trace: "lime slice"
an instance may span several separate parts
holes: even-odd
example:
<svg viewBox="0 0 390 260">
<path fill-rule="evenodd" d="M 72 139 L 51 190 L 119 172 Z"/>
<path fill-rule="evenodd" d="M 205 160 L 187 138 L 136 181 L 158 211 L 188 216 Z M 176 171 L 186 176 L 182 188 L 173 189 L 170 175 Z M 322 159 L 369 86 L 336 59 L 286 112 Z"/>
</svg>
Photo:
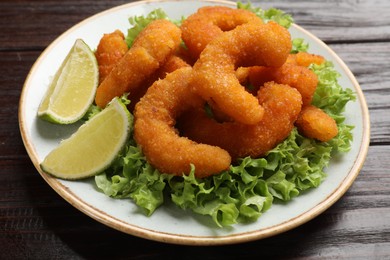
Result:
<svg viewBox="0 0 390 260">
<path fill-rule="evenodd" d="M 81 39 L 77 39 L 72 48 L 56 73 L 38 109 L 38 116 L 43 119 L 54 123 L 65 124 L 74 123 L 83 117 L 94 100 L 94 98 L 98 84 L 98 65 L 94 54 L 85 42 Z"/>
<path fill-rule="evenodd" d="M 102 172 L 110 165 L 124 146 L 129 136 L 132 124 L 132 117 L 123 103 L 118 98 L 114 98 L 106 108 L 81 126 L 72 136 L 60 143 L 58 147 L 51 151 L 40 165 L 43 171 L 56 177 L 64 179 L 79 179 L 88 177 Z"/>
</svg>

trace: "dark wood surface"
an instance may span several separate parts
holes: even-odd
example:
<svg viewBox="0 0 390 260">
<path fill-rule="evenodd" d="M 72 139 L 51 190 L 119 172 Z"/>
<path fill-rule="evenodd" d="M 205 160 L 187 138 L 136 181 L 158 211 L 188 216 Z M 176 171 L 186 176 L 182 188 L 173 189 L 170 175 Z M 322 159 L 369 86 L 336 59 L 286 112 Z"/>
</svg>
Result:
<svg viewBox="0 0 390 260">
<path fill-rule="evenodd" d="M 265 239 L 243 244 L 213 247 L 194 247 L 165 244 L 131 236 L 106 227 L 75 209 L 51 189 L 35 170 L 23 146 L 18 126 L 18 102 L 25 78 L 34 62 L 47 45 L 63 32 L 75 24 L 93 14 L 128 1 L 95 1 L 87 0 L 69 1 L 47 0 L 0 0 L 0 198 L 0 259 L 85 259 L 110 258 L 148 259 L 157 258 L 190 259 L 243 258 L 268 257 L 272 259 L 288 258 L 325 259 L 390 259 L 390 104 L 390 0 L 367 1 L 351 0 L 281 1 L 251 1 L 264 8 L 273 7 L 280 8 L 293 15 L 297 23 L 310 31 L 329 44 L 351 69 L 361 85 L 369 107 L 371 123 L 371 140 L 368 156 L 359 176 L 343 197 L 322 214 L 306 224 L 285 233 Z"/>
</svg>

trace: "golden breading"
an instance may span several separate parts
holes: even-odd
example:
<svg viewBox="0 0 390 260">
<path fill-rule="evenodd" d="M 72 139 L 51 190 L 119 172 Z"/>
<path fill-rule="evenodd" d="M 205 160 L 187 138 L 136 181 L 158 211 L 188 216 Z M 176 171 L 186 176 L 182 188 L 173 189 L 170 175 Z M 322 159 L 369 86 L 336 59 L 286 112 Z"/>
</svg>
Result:
<svg viewBox="0 0 390 260">
<path fill-rule="evenodd" d="M 194 79 L 190 86 L 194 92 L 201 96 L 204 100 L 214 102 L 222 111 L 235 120 L 244 124 L 256 124 L 261 120 L 265 110 L 260 106 L 256 97 L 246 91 L 237 78 L 235 74 L 236 68 L 242 66 L 253 66 L 258 65 L 276 67 L 283 65 L 285 62 L 291 49 L 291 41 L 289 32 L 284 28 L 276 23 L 270 22 L 266 24 L 255 22 L 250 22 L 239 26 L 231 31 L 225 32 L 210 42 L 203 51 L 200 57 L 194 65 Z"/>
<path fill-rule="evenodd" d="M 101 83 L 105 78 L 111 71 L 116 64 L 125 54 L 129 50 L 126 41 L 125 43 L 124 34 L 120 30 L 116 30 L 113 32 L 108 34 L 104 34 L 100 40 L 96 50 L 95 54 L 99 67 L 99 82 Z"/>
<path fill-rule="evenodd" d="M 238 9 L 222 6 L 207 6 L 205 7 L 199 8 L 197 12 L 191 15 L 184 20 L 181 26 L 182 33 L 182 37 L 191 56 L 195 60 L 199 58 L 200 54 L 211 40 L 220 35 L 225 31 L 228 31 L 233 29 L 239 25 L 246 23 L 254 19 L 261 21 L 254 13 L 244 9 Z"/>
<path fill-rule="evenodd" d="M 263 119 L 255 125 L 248 125 L 237 122 L 224 122 L 220 123 L 209 117 L 201 107 L 197 110 L 192 110 L 188 112 L 180 118 L 179 127 L 183 135 L 197 142 L 218 146 L 228 151 L 234 160 L 235 159 L 250 156 L 254 158 L 262 156 L 268 151 L 273 148 L 287 137 L 290 133 L 301 110 L 302 102 L 300 93 L 295 89 L 285 85 L 268 82 L 259 91 L 258 98 L 265 110 Z"/>
<path fill-rule="evenodd" d="M 137 104 L 142 96 L 144 96 L 148 88 L 156 81 L 160 79 L 165 79 L 166 75 L 180 68 L 185 67 L 189 67 L 191 66 L 187 63 L 181 58 L 175 55 L 170 55 L 172 56 L 168 57 L 166 62 L 160 66 L 160 68 L 153 73 L 150 77 L 143 82 L 141 86 L 133 91 L 131 97 L 131 102 L 128 106 L 129 111 L 133 112 L 136 104 Z"/>
<path fill-rule="evenodd" d="M 251 85 L 257 87 L 262 86 L 266 82 L 270 81 L 274 81 L 280 84 L 285 84 L 297 89 L 301 93 L 304 106 L 310 105 L 318 83 L 318 78 L 316 74 L 308 68 L 288 63 L 286 63 L 279 68 L 275 68 L 256 66 L 250 68 L 249 77 L 249 81 Z"/>
<path fill-rule="evenodd" d="M 289 58 L 288 58 L 287 62 L 297 65 L 307 67 L 311 64 L 315 64 L 319 65 L 325 62 L 325 58 L 323 56 L 309 53 L 305 52 L 299 52 L 295 54 L 290 54 Z"/>
<path fill-rule="evenodd" d="M 297 127 L 299 132 L 306 137 L 315 139 L 320 141 L 325 142 L 330 140 L 338 134 L 338 130 L 337 125 L 334 119 L 327 114 L 322 110 L 314 106 L 307 106 L 303 108 L 303 109 L 300 115 L 295 124 Z"/>
<path fill-rule="evenodd" d="M 165 79 L 156 81 L 148 90 L 135 107 L 135 114 L 134 137 L 137 143 L 141 148 L 149 163 L 161 172 L 177 175 L 188 174 L 192 163 L 195 167 L 195 176 L 201 178 L 220 173 L 220 172 L 229 168 L 231 162 L 231 158 L 227 151 L 215 146 L 197 143 L 185 137 L 180 137 L 175 127 L 177 117 L 187 109 L 192 106 L 200 106 L 203 101 L 195 96 L 188 88 L 188 84 L 192 77 L 192 68 L 187 67 L 177 70 L 167 75 Z"/>
<path fill-rule="evenodd" d="M 181 41 L 181 30 L 174 24 L 166 20 L 157 20 L 150 23 L 136 38 L 133 45 L 117 64 L 105 79 L 98 87 L 95 99 L 95 103 L 100 107 L 104 107 L 115 97 L 120 96 L 125 93 L 129 93 L 130 100 L 133 92 L 142 85 L 143 82 L 151 75 L 164 63 L 166 59 L 176 51 Z"/>
</svg>

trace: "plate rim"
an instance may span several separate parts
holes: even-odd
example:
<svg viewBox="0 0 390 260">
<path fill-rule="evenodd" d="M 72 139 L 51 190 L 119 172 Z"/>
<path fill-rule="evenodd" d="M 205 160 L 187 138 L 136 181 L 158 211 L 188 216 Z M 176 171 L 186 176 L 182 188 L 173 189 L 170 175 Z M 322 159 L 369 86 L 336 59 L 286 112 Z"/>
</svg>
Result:
<svg viewBox="0 0 390 260">
<path fill-rule="evenodd" d="M 295 23 L 291 25 L 296 29 L 308 35 L 318 44 L 329 52 L 346 74 L 347 78 L 351 81 L 362 112 L 362 141 L 359 147 L 359 151 L 353 165 L 346 176 L 333 192 L 324 199 L 308 210 L 284 222 L 266 228 L 221 236 L 201 236 L 183 235 L 164 232 L 153 230 L 127 223 L 94 207 L 75 195 L 72 191 L 68 189 L 57 179 L 42 172 L 40 168 L 37 154 L 32 141 L 28 137 L 28 130 L 25 124 L 24 106 L 29 84 L 31 77 L 38 68 L 40 64 L 55 45 L 73 31 L 96 18 L 117 10 L 150 3 L 175 2 L 181 2 L 183 3 L 191 1 L 168 0 L 145 0 L 120 5 L 108 9 L 91 16 L 74 25 L 64 32 L 47 46 L 34 63 L 29 72 L 24 83 L 21 93 L 18 110 L 18 119 L 21 136 L 28 155 L 34 166 L 43 179 L 47 182 L 52 189 L 70 204 L 77 209 L 93 219 L 107 226 L 122 232 L 142 238 L 168 243 L 187 245 L 219 245 L 241 243 L 265 238 L 285 232 L 301 225 L 311 220 L 322 213 L 340 199 L 353 183 L 359 174 L 367 155 L 370 141 L 370 122 L 367 104 L 362 90 L 356 78 L 341 58 L 328 46 L 316 36 Z M 236 6 L 236 2 L 221 0 L 201 0 L 198 2 L 220 4 L 231 6 Z"/>
</svg>

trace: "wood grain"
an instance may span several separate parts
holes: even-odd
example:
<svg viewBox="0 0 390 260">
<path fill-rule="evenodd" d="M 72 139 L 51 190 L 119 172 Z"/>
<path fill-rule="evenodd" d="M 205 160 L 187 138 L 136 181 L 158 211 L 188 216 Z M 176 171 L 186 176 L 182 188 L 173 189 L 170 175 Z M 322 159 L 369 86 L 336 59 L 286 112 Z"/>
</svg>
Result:
<svg viewBox="0 0 390 260">
<path fill-rule="evenodd" d="M 252 259 L 263 257 L 274 259 L 390 259 L 390 161 L 388 157 L 390 153 L 390 61 L 390 1 L 384 0 L 367 1 L 355 0 L 300 0 L 296 1 L 280 0 L 251 1 L 265 8 L 273 7 L 280 8 L 292 14 L 296 22 L 322 39 L 344 60 L 356 77 L 363 91 L 370 111 L 371 129 L 371 141 L 367 158 L 357 179 L 343 197 L 321 215 L 298 228 L 270 238 L 243 244 L 215 247 L 200 247 L 178 246 L 145 240 L 124 234 L 98 223 L 74 208 L 66 202 L 48 186 L 35 169 L 27 155 L 20 137 L 18 121 L 18 104 L 24 81 L 32 65 L 49 43 L 70 27 L 89 16 L 106 9 L 130 1 L 97 1 L 85 0 L 73 1 L 39 0 L 32 1 L 20 0 L 2 0 L 0 4 L 0 191 L 0 259 L 100 259 L 104 258 L 149 259 L 164 257 L 168 259 L 220 259 Z"/>
<path fill-rule="evenodd" d="M 390 2 L 386 0 L 370 1 L 348 0 L 339 1 L 337 0 L 327 0 L 323 1 L 319 0 L 311 1 L 307 0 L 305 1 L 251 1 L 261 5 L 264 9 L 275 7 L 284 10 L 288 13 L 292 14 L 296 23 L 307 29 L 326 42 L 347 42 L 351 43 L 358 42 L 389 41 L 390 37 L 390 14 L 383 11 L 390 9 Z"/>
</svg>

